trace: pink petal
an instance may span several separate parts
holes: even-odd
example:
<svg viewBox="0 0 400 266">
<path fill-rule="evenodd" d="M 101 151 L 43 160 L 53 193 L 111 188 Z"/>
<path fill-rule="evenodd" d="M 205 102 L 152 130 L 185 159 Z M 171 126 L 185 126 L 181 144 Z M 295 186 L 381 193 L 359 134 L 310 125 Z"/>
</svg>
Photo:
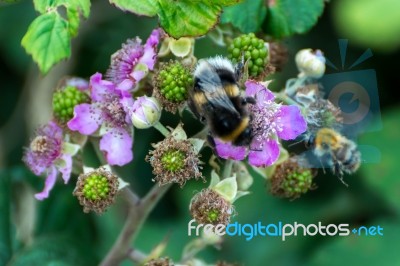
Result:
<svg viewBox="0 0 400 266">
<path fill-rule="evenodd" d="M 72 86 L 77 88 L 79 90 L 83 91 L 88 90 L 89 86 L 89 82 L 86 80 L 81 78 L 73 77 L 71 78 L 70 78 L 66 81 L 66 85 Z"/>
<path fill-rule="evenodd" d="M 111 94 L 109 93 L 114 93 L 115 89 L 115 85 L 111 82 L 106 80 L 102 80 L 102 74 L 100 73 L 95 73 L 95 74 L 91 76 L 90 81 L 91 99 L 94 101 L 103 101 L 104 95 Z"/>
<path fill-rule="evenodd" d="M 267 101 L 273 101 L 275 98 L 274 94 L 267 88 L 265 87 L 260 83 L 253 80 L 247 80 L 245 84 L 246 89 L 245 92 L 246 96 L 251 96 L 256 98 L 257 103 L 262 104 Z"/>
<path fill-rule="evenodd" d="M 140 58 L 139 62 L 142 63 L 146 64 L 150 70 L 153 70 L 156 60 L 156 56 L 157 46 L 160 40 L 162 31 L 161 29 L 154 29 L 151 34 L 147 40 L 144 49 L 144 53 L 142 57 Z"/>
<path fill-rule="evenodd" d="M 280 151 L 279 148 L 277 141 L 270 139 L 272 140 L 266 140 L 261 151 L 250 150 L 249 155 L 249 163 L 254 166 L 259 167 L 266 167 L 271 165 L 278 159 Z"/>
<path fill-rule="evenodd" d="M 101 121 L 101 110 L 98 109 L 89 104 L 81 104 L 74 107 L 74 116 L 67 124 L 70 130 L 77 131 L 84 135 L 89 135 L 95 132 L 98 128 Z"/>
<path fill-rule="evenodd" d="M 42 200 L 48 197 L 50 192 L 54 186 L 56 181 L 57 171 L 55 167 L 51 167 L 49 171 L 49 175 L 47 177 L 45 182 L 45 186 L 42 192 L 35 194 L 35 198 L 39 200 Z"/>
<path fill-rule="evenodd" d="M 217 139 L 214 139 L 216 145 L 215 148 L 218 156 L 225 159 L 230 159 L 239 161 L 244 159 L 246 157 L 247 153 L 247 148 L 243 146 L 235 146 L 230 143 L 225 143 Z"/>
<path fill-rule="evenodd" d="M 111 165 L 117 165 L 122 166 L 130 162 L 133 158 L 132 146 L 133 142 L 132 138 L 127 131 L 123 130 L 112 130 L 104 135 L 100 141 L 100 150 L 104 151 L 107 161 Z"/>
<path fill-rule="evenodd" d="M 130 124 L 132 123 L 131 118 L 131 113 L 134 103 L 134 101 L 131 95 L 132 94 L 128 94 L 128 96 L 123 96 L 120 100 L 120 102 L 126 114 L 126 116 L 125 121 L 128 123 L 126 124 Z"/>
<path fill-rule="evenodd" d="M 129 79 L 125 79 L 120 83 L 118 84 L 116 89 L 119 91 L 124 92 L 129 91 L 135 84 L 135 82 L 133 80 Z"/>
<path fill-rule="evenodd" d="M 64 167 L 60 167 L 59 170 L 62 174 L 62 178 L 63 178 L 65 184 L 67 184 L 70 178 L 71 173 L 72 169 L 72 157 L 68 155 L 64 155 L 60 158 L 64 160 L 65 164 L 65 166 Z"/>
<path fill-rule="evenodd" d="M 301 134 L 307 130 L 307 124 L 303 116 L 302 116 L 300 108 L 298 106 L 292 105 L 286 106 L 284 105 L 280 107 L 280 111 L 277 117 L 281 119 L 275 121 L 280 121 L 280 125 L 283 130 L 276 132 L 280 139 L 286 140 L 290 140 L 294 139 Z"/>
<path fill-rule="evenodd" d="M 144 71 L 138 70 L 134 70 L 132 74 L 131 72 L 131 75 L 134 79 L 137 83 L 138 82 L 144 78 L 146 74 Z"/>
</svg>

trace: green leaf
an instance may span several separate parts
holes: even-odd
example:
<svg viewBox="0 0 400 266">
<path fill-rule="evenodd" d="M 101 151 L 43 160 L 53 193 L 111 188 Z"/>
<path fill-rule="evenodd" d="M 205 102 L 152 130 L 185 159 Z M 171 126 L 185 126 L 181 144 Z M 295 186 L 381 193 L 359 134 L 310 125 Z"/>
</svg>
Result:
<svg viewBox="0 0 400 266">
<path fill-rule="evenodd" d="M 376 132 L 366 133 L 359 138 L 358 143 L 360 144 L 372 146 L 377 148 L 381 155 L 381 159 L 379 163 L 362 164 L 360 170 L 366 181 L 373 191 L 381 196 L 400 214 L 400 180 L 399 175 L 400 167 L 398 158 L 399 158 L 400 143 L 398 136 L 398 132 L 400 132 L 400 125 L 399 121 L 400 113 L 400 109 L 396 109 L 382 114 L 383 125 L 385 130 Z M 366 158 L 370 154 L 362 155 L 362 158 Z"/>
<path fill-rule="evenodd" d="M 88 18 L 90 14 L 90 7 L 91 5 L 90 0 L 66 0 L 67 3 L 69 3 L 69 5 L 66 5 L 67 9 L 72 8 L 80 10 L 85 18 Z"/>
<path fill-rule="evenodd" d="M 246 33 L 254 32 L 258 31 L 267 14 L 267 10 L 264 4 L 264 0 L 245 0 L 245 1 L 237 5 L 225 8 L 221 17 L 221 23 L 230 23 L 239 29 L 241 32 Z M 245 16 L 242 14 L 246 14 Z"/>
<path fill-rule="evenodd" d="M 79 12 L 77 10 L 73 9 L 67 9 L 67 16 L 69 23 L 69 33 L 71 37 L 75 37 L 78 34 L 78 30 L 80 22 Z"/>
<path fill-rule="evenodd" d="M 219 5 L 224 6 L 234 5 L 242 2 L 247 0 L 205 0 L 207 1 L 202 0 L 199 0 L 195 1 L 191 1 L 194 2 L 198 2 L 196 3 L 202 2 L 206 2 L 206 3 L 215 5 L 215 4 Z"/>
<path fill-rule="evenodd" d="M 27 32 L 23 38 L 21 43 L 27 53 L 32 55 L 34 61 L 38 63 L 40 69 L 43 74 L 47 73 L 54 64 L 70 56 L 71 51 L 70 42 L 70 38 L 68 22 L 63 19 L 59 14 L 55 12 L 45 14 L 41 15 L 33 21 L 29 27 Z"/>
<path fill-rule="evenodd" d="M 322 13 L 324 8 L 324 0 L 270 0 L 268 3 L 268 14 L 263 27 L 265 32 L 276 38 L 281 38 L 292 35 L 296 33 L 300 34 L 308 31 L 316 24 L 319 17 Z"/>
<path fill-rule="evenodd" d="M 368 48 L 377 49 L 384 51 L 392 51 L 400 47 L 400 18 L 399 13 L 400 5 L 400 1 L 396 0 L 383 0 L 379 1 L 371 0 L 354 0 L 350 1 L 346 0 L 342 1 L 335 1 L 333 16 L 335 24 L 339 32 L 339 35 L 349 39 L 353 42 Z"/>
<path fill-rule="evenodd" d="M 52 2 L 54 1 L 48 0 L 35 0 L 33 1 L 35 10 L 37 10 L 39 12 L 43 14 L 44 13 L 47 11 L 47 7 L 50 7 Z"/>
<path fill-rule="evenodd" d="M 90 0 L 34 0 L 34 6 L 37 11 L 43 14 L 43 13 L 50 12 L 48 11 L 54 9 L 57 7 L 61 6 L 65 6 L 67 10 L 76 10 L 76 11 L 80 10 L 85 18 L 89 18 L 88 17 L 90 13 Z"/>
<path fill-rule="evenodd" d="M 110 0 L 110 3 L 115 5 L 118 8 L 124 11 L 128 11 L 139 15 L 150 16 L 155 16 L 157 13 L 157 0 L 133 0 L 135 1 L 129 0 Z"/>
<path fill-rule="evenodd" d="M 204 35 L 218 22 L 218 17 L 222 9 L 220 5 L 201 2 L 194 2 L 187 0 L 181 1 L 163 0 L 159 0 L 158 11 L 161 26 L 171 37 L 178 38 L 188 36 L 192 37 Z"/>
</svg>

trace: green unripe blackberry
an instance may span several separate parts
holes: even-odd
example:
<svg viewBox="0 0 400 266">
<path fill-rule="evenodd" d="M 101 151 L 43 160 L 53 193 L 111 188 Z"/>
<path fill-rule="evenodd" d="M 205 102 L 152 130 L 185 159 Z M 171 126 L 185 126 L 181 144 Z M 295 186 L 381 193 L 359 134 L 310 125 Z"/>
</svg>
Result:
<svg viewBox="0 0 400 266">
<path fill-rule="evenodd" d="M 98 200 L 106 198 L 108 194 L 109 190 L 109 186 L 107 178 L 100 175 L 94 174 L 93 174 L 87 178 L 86 179 L 86 184 L 84 185 L 83 192 L 86 198 L 93 200 Z"/>
<path fill-rule="evenodd" d="M 258 38 L 252 33 L 240 36 L 235 38 L 231 44 L 228 48 L 228 58 L 232 60 L 232 62 L 237 63 L 241 61 L 243 56 L 248 63 L 249 75 L 251 77 L 256 77 L 260 75 L 264 70 L 267 65 L 268 61 L 268 50 L 265 44 L 264 40 Z"/>
<path fill-rule="evenodd" d="M 73 111 L 75 106 L 79 104 L 91 102 L 89 96 L 85 93 L 79 90 L 73 86 L 67 86 L 62 89 L 58 90 L 54 92 L 52 102 L 53 108 L 53 112 L 54 116 L 58 122 L 62 125 L 66 124 L 69 120 L 73 118 Z"/>
<path fill-rule="evenodd" d="M 83 208 L 85 212 L 93 211 L 97 213 L 103 213 L 110 205 L 114 203 L 118 190 L 119 185 L 119 181 L 117 176 L 111 173 L 108 169 L 103 167 L 80 175 L 73 193 L 78 199 Z"/>
<path fill-rule="evenodd" d="M 184 152 L 179 150 L 169 150 L 164 153 L 161 159 L 161 161 L 165 169 L 169 171 L 174 172 L 179 170 L 183 168 L 185 163 L 185 158 L 186 156 Z"/>
<path fill-rule="evenodd" d="M 312 183 L 313 175 L 310 169 L 298 172 L 296 171 L 288 174 L 281 184 L 281 188 L 283 189 L 285 193 L 288 198 L 295 198 L 305 193 L 312 187 Z"/>
<path fill-rule="evenodd" d="M 313 179 L 316 175 L 316 171 L 312 169 L 302 168 L 298 163 L 298 158 L 294 156 L 288 159 L 282 163 L 277 165 L 270 179 L 271 183 L 271 193 L 276 196 L 294 199 L 300 197 L 301 195 L 314 188 Z"/>
<path fill-rule="evenodd" d="M 163 96 L 169 101 L 173 102 L 178 103 L 182 102 L 186 100 L 188 95 L 188 89 L 193 83 L 193 78 L 189 70 L 179 62 L 173 61 L 162 65 L 158 74 L 155 78 L 155 85 L 159 90 L 162 96 Z"/>
</svg>

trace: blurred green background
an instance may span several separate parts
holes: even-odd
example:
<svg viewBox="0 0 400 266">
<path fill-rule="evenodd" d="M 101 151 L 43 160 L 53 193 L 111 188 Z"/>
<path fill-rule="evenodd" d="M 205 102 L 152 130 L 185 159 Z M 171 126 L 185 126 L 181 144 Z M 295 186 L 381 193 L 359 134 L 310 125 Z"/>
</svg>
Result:
<svg viewBox="0 0 400 266">
<path fill-rule="evenodd" d="M 400 5 L 398 0 L 336 0 L 329 3 L 316 26 L 307 34 L 295 36 L 284 40 L 289 50 L 290 59 L 282 73 L 276 75 L 272 88 L 280 89 L 286 80 L 297 75 L 293 57 L 298 50 L 304 48 L 319 48 L 337 65 L 340 61 L 337 39 L 348 38 L 347 62 L 353 62 L 368 48 L 372 49 L 374 56 L 352 70 L 376 69 L 383 127 L 380 131 L 364 133 L 359 142 L 377 147 L 381 154 L 380 163 L 364 163 L 356 175 L 345 177 L 348 188 L 330 174 L 320 174 L 316 179 L 317 189 L 294 201 L 275 198 L 268 194 L 264 179 L 255 176 L 251 195 L 236 201 L 237 216 L 232 219 L 242 223 L 254 223 L 260 221 L 266 224 L 281 221 L 285 223 L 348 223 L 352 226 L 379 225 L 384 228 L 384 236 L 314 237 L 290 237 L 283 243 L 279 237 L 256 237 L 248 242 L 242 237 L 227 237 L 219 251 L 210 246 L 198 255 L 210 264 L 218 259 L 252 265 L 400 265 L 400 174 L 400 141 L 400 110 L 398 62 L 400 58 Z M 110 248 L 122 227 L 126 212 L 124 202 L 119 202 L 103 215 L 84 214 L 73 194 L 75 176 L 68 185 L 58 184 L 47 201 L 37 202 L 32 195 L 42 189 L 44 179 L 35 176 L 28 171 L 21 161 L 23 151 L 38 124 L 46 123 L 51 113 L 51 92 L 62 76 L 73 75 L 87 78 L 96 72 L 105 72 L 109 64 L 110 55 L 120 48 L 122 42 L 137 35 L 145 39 L 158 22 L 154 19 L 139 17 L 117 10 L 104 1 L 93 1 L 90 18 L 81 25 L 78 37 L 73 40 L 72 58 L 58 65 L 45 76 L 40 75 L 37 67 L 21 47 L 20 42 L 29 25 L 36 16 L 31 0 L 1 5 L 0 13 L 0 265 L 96 265 Z M 147 253 L 168 235 L 169 239 L 165 255 L 179 261 L 183 246 L 193 237 L 187 237 L 187 223 L 191 219 L 188 208 L 191 197 L 207 185 L 201 182 L 187 182 L 183 190 L 175 185 L 154 210 L 134 245 Z M 152 142 L 161 141 L 161 135 L 153 129 L 136 131 L 134 149 L 135 161 L 119 171 L 141 196 L 151 187 L 151 167 L 144 160 Z M 195 55 L 199 58 L 225 53 L 225 49 L 217 46 L 206 37 L 196 41 Z M 163 124 L 175 127 L 179 121 L 178 116 L 163 114 Z M 90 166 L 99 165 L 88 146 L 85 159 Z M 200 129 L 198 124 L 187 131 L 194 132 Z M 185 113 L 183 121 L 191 121 L 191 116 Z M 207 150 L 203 155 L 206 159 L 210 154 Z"/>
</svg>

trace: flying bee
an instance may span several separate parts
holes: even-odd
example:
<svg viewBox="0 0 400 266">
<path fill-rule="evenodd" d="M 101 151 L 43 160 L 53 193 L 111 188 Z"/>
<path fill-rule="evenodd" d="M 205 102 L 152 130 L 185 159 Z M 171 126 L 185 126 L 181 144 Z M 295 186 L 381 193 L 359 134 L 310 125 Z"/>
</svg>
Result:
<svg viewBox="0 0 400 266">
<path fill-rule="evenodd" d="M 256 101 L 251 97 L 242 97 L 238 84 L 241 68 L 240 64 L 235 68 L 231 62 L 227 59 L 218 56 L 216 57 L 199 61 L 194 72 L 194 84 L 193 89 L 189 91 L 189 107 L 196 117 L 203 123 L 208 125 L 211 135 L 220 139 L 225 142 L 232 142 L 233 145 L 242 146 L 250 144 L 252 138 L 251 117 L 247 109 L 247 104 L 252 104 Z M 212 145 L 214 144 L 209 133 L 209 139 Z"/>
<path fill-rule="evenodd" d="M 339 177 L 343 183 L 342 177 L 344 173 L 352 174 L 357 171 L 361 163 L 361 154 L 358 149 L 356 144 L 351 140 L 342 135 L 338 132 L 333 129 L 329 128 L 321 128 L 316 132 L 315 136 L 311 138 L 309 142 L 311 142 L 313 147 L 313 153 L 319 158 L 323 165 L 331 168 L 333 173 L 339 176 Z"/>
</svg>

